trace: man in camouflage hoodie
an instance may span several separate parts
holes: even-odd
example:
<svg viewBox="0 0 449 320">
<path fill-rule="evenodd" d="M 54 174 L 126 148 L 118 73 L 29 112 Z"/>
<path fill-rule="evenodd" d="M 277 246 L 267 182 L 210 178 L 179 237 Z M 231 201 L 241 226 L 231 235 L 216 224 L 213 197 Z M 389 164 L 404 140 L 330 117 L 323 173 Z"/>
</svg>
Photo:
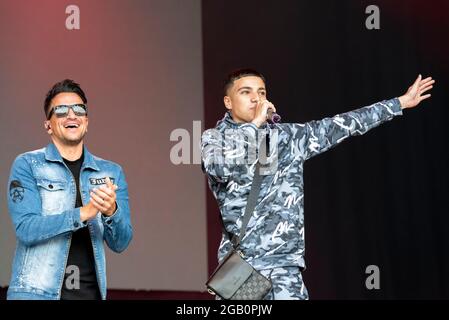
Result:
<svg viewBox="0 0 449 320">
<path fill-rule="evenodd" d="M 215 128 L 207 130 L 203 133 L 201 142 L 203 171 L 207 174 L 209 185 L 218 203 L 223 221 L 227 232 L 238 235 L 240 230 L 248 196 L 250 191 L 256 162 L 260 160 L 261 166 L 262 183 L 256 206 L 247 226 L 246 233 L 240 244 L 240 248 L 246 260 L 264 275 L 271 278 L 274 287 L 265 299 L 308 299 L 308 292 L 302 280 L 301 271 L 305 269 L 303 178 L 303 166 L 305 161 L 335 146 L 350 136 L 360 135 L 402 113 L 402 109 L 415 107 L 431 94 L 422 94 L 431 89 L 434 82 L 430 77 L 422 79 L 420 74 L 414 83 L 403 96 L 381 102 L 353 111 L 318 121 L 313 121 L 303 124 L 282 123 L 276 124 L 266 124 L 271 112 L 276 112 L 276 108 L 267 99 L 264 77 L 255 70 L 243 69 L 231 73 L 225 82 L 224 103 L 228 111 Z M 231 248 L 228 234 L 223 234 L 218 254 L 220 261 Z M 258 152 L 263 136 L 268 139 L 268 153 Z"/>
</svg>

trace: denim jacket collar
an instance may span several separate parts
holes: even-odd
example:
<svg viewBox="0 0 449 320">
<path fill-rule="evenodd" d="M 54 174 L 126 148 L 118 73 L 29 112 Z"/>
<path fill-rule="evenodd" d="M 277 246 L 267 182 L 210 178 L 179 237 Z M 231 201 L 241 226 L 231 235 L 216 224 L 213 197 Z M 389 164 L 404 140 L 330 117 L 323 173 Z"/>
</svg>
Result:
<svg viewBox="0 0 449 320">
<path fill-rule="evenodd" d="M 60 153 L 54 144 L 55 143 L 49 143 L 46 148 L 45 151 L 45 159 L 48 161 L 54 161 L 63 163 L 63 160 L 60 154 Z M 100 170 L 93 156 L 88 150 L 84 144 L 83 148 L 84 152 L 84 158 L 83 167 L 92 169 L 96 171 L 100 171 Z"/>
</svg>

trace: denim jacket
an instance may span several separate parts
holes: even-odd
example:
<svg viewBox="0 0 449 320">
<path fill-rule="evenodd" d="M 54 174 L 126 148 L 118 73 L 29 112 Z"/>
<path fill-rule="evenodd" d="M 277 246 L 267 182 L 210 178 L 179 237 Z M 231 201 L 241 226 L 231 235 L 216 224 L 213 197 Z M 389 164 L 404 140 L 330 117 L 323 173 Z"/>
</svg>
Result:
<svg viewBox="0 0 449 320">
<path fill-rule="evenodd" d="M 132 230 L 128 200 L 128 189 L 124 174 L 120 166 L 114 163 L 94 156 L 84 147 L 84 160 L 80 172 L 80 190 L 83 206 L 90 202 L 90 190 L 106 183 L 104 178 L 109 177 L 114 184 L 118 185 L 116 202 L 117 206 L 116 212 L 110 217 L 103 216 L 99 211 L 95 218 L 84 222 L 80 221 L 80 208 L 75 208 L 76 196 L 76 184 L 74 178 L 54 144 L 50 143 L 47 147 L 19 155 L 13 163 L 8 184 L 8 203 L 9 211 L 15 230 L 17 240 L 12 269 L 12 274 L 7 299 L 60 299 L 61 292 L 71 241 L 72 232 L 87 227 L 90 233 L 93 249 L 97 279 L 102 298 L 106 300 L 106 270 L 104 240 L 112 251 L 120 252 L 126 249 L 132 238 Z"/>
</svg>

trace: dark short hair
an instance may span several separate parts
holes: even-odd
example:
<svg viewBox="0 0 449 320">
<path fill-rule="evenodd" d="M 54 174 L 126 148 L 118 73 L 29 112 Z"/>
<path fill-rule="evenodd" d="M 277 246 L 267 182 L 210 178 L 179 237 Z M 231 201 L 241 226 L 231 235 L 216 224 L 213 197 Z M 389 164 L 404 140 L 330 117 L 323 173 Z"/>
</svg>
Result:
<svg viewBox="0 0 449 320">
<path fill-rule="evenodd" d="M 44 104 L 44 109 L 45 115 L 48 119 L 48 113 L 50 106 L 52 100 L 57 94 L 67 92 L 71 92 L 75 93 L 82 99 L 83 103 L 87 103 L 87 99 L 85 94 L 83 90 L 81 89 L 80 85 L 72 80 L 69 79 L 65 79 L 55 84 L 48 92 L 46 96 Z"/>
<path fill-rule="evenodd" d="M 224 87 L 223 85 L 224 95 L 226 96 L 229 89 L 233 84 L 234 82 L 235 81 L 243 77 L 250 76 L 255 76 L 261 78 L 266 85 L 266 81 L 263 75 L 259 72 L 253 69 L 248 68 L 244 68 L 242 69 L 238 69 L 231 72 L 227 75 L 224 81 Z"/>
</svg>

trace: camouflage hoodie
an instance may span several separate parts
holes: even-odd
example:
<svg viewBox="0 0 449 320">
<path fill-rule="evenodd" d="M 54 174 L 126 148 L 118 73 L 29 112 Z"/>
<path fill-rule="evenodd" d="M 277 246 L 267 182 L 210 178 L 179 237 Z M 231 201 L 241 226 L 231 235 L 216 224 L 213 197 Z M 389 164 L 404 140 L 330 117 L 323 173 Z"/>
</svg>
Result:
<svg viewBox="0 0 449 320">
<path fill-rule="evenodd" d="M 294 266 L 305 268 L 303 177 L 303 168 L 304 162 L 314 156 L 330 149 L 349 137 L 362 134 L 402 113 L 399 100 L 395 98 L 318 121 L 311 121 L 304 124 L 283 123 L 258 128 L 251 123 L 239 124 L 233 121 L 229 112 L 217 124 L 215 128 L 207 130 L 203 133 L 201 143 L 203 171 L 207 174 L 209 185 L 216 199 L 227 231 L 238 235 L 251 185 L 258 153 L 251 157 L 252 151 L 262 136 L 269 136 L 269 158 L 265 157 L 262 185 L 255 209 L 248 224 L 245 235 L 241 242 L 241 248 L 246 260 L 259 270 L 277 267 Z M 227 235 L 223 235 L 217 256 L 221 260 L 231 247 Z"/>
</svg>

